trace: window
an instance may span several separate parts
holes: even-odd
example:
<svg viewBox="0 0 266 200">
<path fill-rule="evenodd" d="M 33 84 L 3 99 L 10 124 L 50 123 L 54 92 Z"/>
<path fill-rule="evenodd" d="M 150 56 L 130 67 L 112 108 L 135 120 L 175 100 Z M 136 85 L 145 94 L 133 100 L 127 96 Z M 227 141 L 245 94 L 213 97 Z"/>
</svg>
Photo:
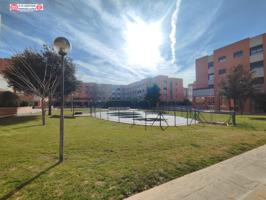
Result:
<svg viewBox="0 0 266 200">
<path fill-rule="evenodd" d="M 214 88 L 214 85 L 208 85 L 209 90 L 210 89 Z"/>
<path fill-rule="evenodd" d="M 255 70 L 253 69 L 264 67 L 264 62 L 263 61 L 259 61 L 257 62 L 251 63 L 250 66 L 250 70 Z"/>
<path fill-rule="evenodd" d="M 233 56 L 235 57 L 233 58 L 239 58 L 243 56 L 243 51 L 241 50 L 236 52 L 235 52 Z"/>
<path fill-rule="evenodd" d="M 173 97 L 173 84 L 171 80 L 170 82 L 170 95 L 172 99 Z"/>
<path fill-rule="evenodd" d="M 218 61 L 221 62 L 227 61 L 226 60 L 226 56 L 221 56 L 223 57 L 219 57 Z"/>
<path fill-rule="evenodd" d="M 257 45 L 259 46 L 255 46 L 251 48 L 250 49 L 250 55 L 253 55 L 258 53 L 263 52 L 263 45 Z"/>
<path fill-rule="evenodd" d="M 226 69 L 220 69 L 219 71 L 219 75 L 225 74 L 226 73 Z"/>
<path fill-rule="evenodd" d="M 208 64 L 208 68 L 212 68 L 214 65 L 214 63 L 213 62 L 209 62 Z"/>
<path fill-rule="evenodd" d="M 213 73 L 211 74 L 208 75 L 208 80 L 214 80 L 214 74 Z"/>
</svg>

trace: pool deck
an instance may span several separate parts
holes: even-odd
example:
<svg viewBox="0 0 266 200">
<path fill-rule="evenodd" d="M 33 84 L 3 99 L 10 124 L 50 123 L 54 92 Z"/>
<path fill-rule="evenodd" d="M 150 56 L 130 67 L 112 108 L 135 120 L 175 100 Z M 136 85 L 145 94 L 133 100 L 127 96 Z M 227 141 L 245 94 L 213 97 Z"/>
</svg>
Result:
<svg viewBox="0 0 266 200">
<path fill-rule="evenodd" d="M 219 163 L 168 182 L 128 198 L 126 200 L 266 200 L 266 145 L 260 147 Z"/>
</svg>

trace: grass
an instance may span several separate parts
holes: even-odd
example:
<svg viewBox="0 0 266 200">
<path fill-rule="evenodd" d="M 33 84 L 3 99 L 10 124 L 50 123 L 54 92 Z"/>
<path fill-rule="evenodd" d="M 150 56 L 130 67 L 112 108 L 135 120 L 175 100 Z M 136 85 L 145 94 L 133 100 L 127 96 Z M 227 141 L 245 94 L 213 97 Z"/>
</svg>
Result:
<svg viewBox="0 0 266 200">
<path fill-rule="evenodd" d="M 205 125 L 196 125 L 185 127 L 169 128 L 165 131 L 161 131 L 158 127 L 150 127 L 145 131 L 144 127 L 115 123 L 88 117 L 72 118 L 65 119 L 65 162 L 57 165 L 58 153 L 58 143 L 59 121 L 57 117 L 47 118 L 47 123 L 45 127 L 40 126 L 41 122 L 40 116 L 18 117 L 0 119 L 0 197 L 8 197 L 15 199 L 121 199 L 154 186 L 234 156 L 261 145 L 266 144 L 266 116 L 237 116 L 238 126 L 232 127 Z"/>
</svg>

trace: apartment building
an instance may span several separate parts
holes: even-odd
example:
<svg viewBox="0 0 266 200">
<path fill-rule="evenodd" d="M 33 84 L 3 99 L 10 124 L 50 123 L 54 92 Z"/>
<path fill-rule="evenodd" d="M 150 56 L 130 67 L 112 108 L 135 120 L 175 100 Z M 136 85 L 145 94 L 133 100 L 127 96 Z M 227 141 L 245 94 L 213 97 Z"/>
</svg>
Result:
<svg viewBox="0 0 266 200">
<path fill-rule="evenodd" d="M 147 88 L 153 86 L 155 83 L 160 89 L 160 98 L 162 102 L 176 102 L 184 100 L 183 85 L 183 80 L 176 78 L 170 78 L 167 76 L 160 75 L 152 78 L 148 78 L 126 85 L 99 84 L 93 83 L 82 83 L 80 88 L 73 95 L 76 100 L 80 99 L 93 100 L 99 102 L 104 102 L 114 100 L 130 100 L 134 99 L 139 100 L 143 100 L 147 92 Z"/>
<path fill-rule="evenodd" d="M 163 102 L 175 102 L 182 101 L 184 100 L 183 81 L 182 79 L 176 78 L 171 78 L 167 76 L 161 75 L 151 78 L 147 78 L 130 84 L 125 87 L 126 94 L 125 95 L 126 98 L 144 99 L 145 96 L 147 92 L 147 88 L 156 85 L 160 88 L 160 101 Z"/>
<path fill-rule="evenodd" d="M 212 55 L 205 56 L 200 58 L 196 60 L 196 79 L 193 90 L 193 105 L 200 108 L 208 109 L 223 110 L 227 110 L 231 107 L 233 102 L 228 100 L 220 95 L 220 82 L 225 78 L 227 73 L 229 73 L 232 68 L 238 65 L 242 65 L 245 70 L 249 70 L 253 72 L 253 77 L 255 80 L 257 89 L 261 92 L 266 92 L 266 79 L 265 81 L 266 73 L 265 64 L 266 52 L 266 33 L 263 34 L 255 37 L 245 39 L 215 50 Z M 256 105 L 249 99 L 244 106 L 244 112 L 249 112 L 253 111 Z"/>
<path fill-rule="evenodd" d="M 193 100 L 193 84 L 188 84 L 188 87 L 186 88 L 184 88 L 184 98 L 190 101 L 191 103 Z"/>
</svg>

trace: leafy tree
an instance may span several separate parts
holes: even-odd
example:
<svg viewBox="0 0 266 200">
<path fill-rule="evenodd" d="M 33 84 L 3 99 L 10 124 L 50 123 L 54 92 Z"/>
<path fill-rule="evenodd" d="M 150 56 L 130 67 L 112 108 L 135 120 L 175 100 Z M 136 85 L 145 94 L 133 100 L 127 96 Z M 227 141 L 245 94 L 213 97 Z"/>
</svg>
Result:
<svg viewBox="0 0 266 200">
<path fill-rule="evenodd" d="M 224 80 L 221 81 L 220 86 L 220 94 L 230 100 L 231 99 L 233 100 L 234 108 L 232 109 L 237 110 L 237 106 L 239 106 L 242 115 L 243 111 L 243 108 L 244 104 L 248 98 L 252 97 L 255 91 L 254 85 L 251 72 L 244 69 L 242 65 L 237 65 L 239 66 L 234 67 Z"/>
<path fill-rule="evenodd" d="M 151 106 L 155 107 L 160 100 L 160 88 L 155 84 L 152 86 L 147 88 L 147 93 L 145 97 L 145 100 L 149 102 L 150 106 Z"/>
<path fill-rule="evenodd" d="M 0 95 L 0 107 L 17 107 L 19 104 L 19 98 L 16 94 L 9 91 L 3 91 L 5 92 L 1 92 Z"/>
<path fill-rule="evenodd" d="M 35 95 L 41 98 L 42 105 L 42 124 L 45 125 L 45 99 L 50 98 L 50 100 L 58 93 L 60 84 L 61 67 L 60 62 L 60 57 L 51 50 L 48 46 L 44 46 L 43 51 L 39 52 L 34 51 L 31 49 L 25 49 L 22 53 L 14 55 L 11 59 L 11 63 L 3 73 L 8 82 L 9 86 L 12 86 L 15 90 L 26 92 L 24 93 Z M 75 73 L 75 67 L 70 58 L 65 58 L 65 86 L 66 84 L 65 94 L 67 94 L 76 87 L 77 81 L 74 75 Z"/>
</svg>

